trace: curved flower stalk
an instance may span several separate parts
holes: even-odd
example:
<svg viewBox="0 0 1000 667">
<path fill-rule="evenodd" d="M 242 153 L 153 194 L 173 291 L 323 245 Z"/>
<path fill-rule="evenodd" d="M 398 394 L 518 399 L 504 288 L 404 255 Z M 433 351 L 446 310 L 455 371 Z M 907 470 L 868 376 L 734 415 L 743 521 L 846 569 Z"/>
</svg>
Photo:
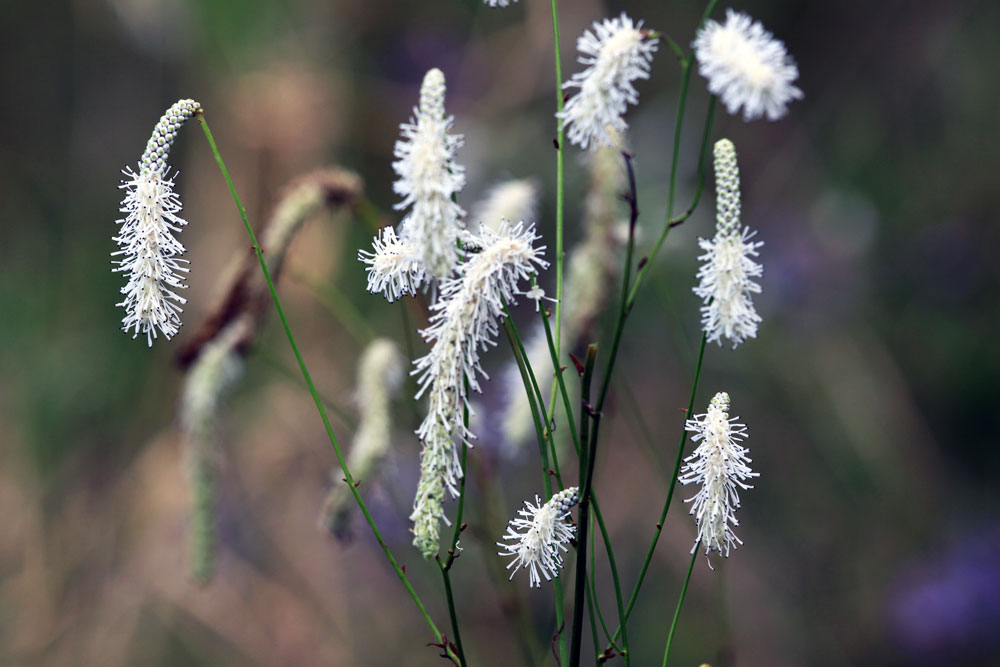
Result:
<svg viewBox="0 0 1000 667">
<path fill-rule="evenodd" d="M 449 134 L 454 118 L 445 115 L 445 77 L 436 67 L 427 72 L 422 83 L 419 106 L 410 122 L 401 125 L 402 139 L 396 142 L 394 168 L 399 177 L 393 190 L 404 198 L 395 209 L 411 209 L 400 225 L 400 238 L 418 247 L 421 260 L 428 275 L 441 280 L 452 274 L 458 261 L 457 239 L 462 227 L 461 221 L 464 211 L 452 199 L 465 185 L 464 167 L 455 162 L 457 149 L 462 145 L 462 136 Z"/>
<path fill-rule="evenodd" d="M 403 381 L 405 360 L 396 343 L 387 338 L 378 338 L 371 342 L 364 350 L 358 362 L 356 400 L 360 413 L 359 423 L 348 459 L 348 466 L 356 480 L 365 480 L 377 474 L 389 451 L 392 431 L 391 402 L 398 392 Z M 341 472 L 338 466 L 332 476 L 333 485 L 323 504 L 320 522 L 339 539 L 348 539 L 351 534 L 349 523 L 350 517 L 356 506 L 349 488 L 340 480 Z"/>
<path fill-rule="evenodd" d="M 206 583 L 211 577 L 214 567 L 214 509 L 219 450 L 216 432 L 225 397 L 236 383 L 244 364 L 243 359 L 270 308 L 268 289 L 255 265 L 257 259 L 243 250 L 234 259 L 233 272 L 221 281 L 221 296 L 204 320 L 178 351 L 176 363 L 187 370 L 178 405 L 179 423 L 186 446 L 189 475 L 193 496 L 193 514 L 191 522 L 192 571 L 198 582 Z M 352 172 L 335 168 L 314 171 L 294 179 L 286 188 L 260 235 L 261 247 L 276 282 L 280 276 L 292 241 L 307 219 L 324 208 L 332 210 L 352 205 L 361 195 L 363 187 L 360 178 Z"/>
<path fill-rule="evenodd" d="M 484 224 L 496 231 L 503 220 L 514 221 L 530 220 L 535 218 L 538 189 L 537 183 L 532 179 L 515 179 L 496 184 L 488 192 L 485 197 L 474 205 L 468 219 L 473 225 Z"/>
<path fill-rule="evenodd" d="M 638 103 L 638 93 L 632 82 L 636 79 L 648 79 L 652 54 L 657 50 L 658 39 L 642 29 L 642 22 L 635 23 L 623 12 L 620 17 L 593 24 L 593 32 L 588 30 L 578 39 L 577 47 L 581 54 L 578 61 L 588 67 L 563 85 L 564 89 L 579 88 L 579 92 L 567 102 L 562 112 L 557 114 L 567 127 L 569 140 L 584 149 L 596 149 L 602 146 L 613 146 L 618 133 L 624 133 L 628 126 L 623 117 L 629 105 Z"/>
<path fill-rule="evenodd" d="M 750 470 L 751 459 L 747 455 L 749 450 L 739 444 L 748 436 L 746 426 L 737 422 L 739 417 L 729 418 L 730 397 L 726 392 L 715 394 L 706 414 L 697 415 L 686 423 L 686 430 L 693 433 L 692 441 L 701 442 L 690 457 L 685 459 L 685 464 L 677 479 L 682 484 L 698 483 L 701 487 L 695 496 L 684 501 L 693 503 L 689 513 L 695 516 L 698 529 L 698 536 L 691 553 L 701 544 L 705 549 L 706 556 L 713 551 L 728 557 L 731 549 L 743 543 L 734 533 L 732 527 L 740 525 L 734 514 L 740 507 L 739 490 L 754 488 L 746 481 L 760 475 Z"/>
<path fill-rule="evenodd" d="M 788 55 L 783 42 L 775 39 L 759 22 L 755 22 L 746 14 L 728 9 L 725 25 L 709 19 L 699 32 L 693 45 L 699 65 L 699 73 L 708 80 L 708 91 L 719 96 L 730 114 L 735 115 L 743 106 L 743 119 L 748 122 L 766 114 L 769 120 L 776 120 L 787 114 L 787 106 L 792 100 L 803 98 L 803 92 L 793 84 L 798 76 L 798 69 L 792 58 Z"/>
<path fill-rule="evenodd" d="M 510 579 L 523 567 L 529 571 L 529 587 L 540 587 L 542 576 L 547 582 L 558 576 L 563 564 L 562 554 L 569 550 L 566 546 L 574 536 L 575 526 L 565 521 L 571 510 L 579 501 L 579 487 L 569 487 L 554 495 L 543 505 L 539 497 L 535 495 L 535 504 L 525 500 L 525 508 L 518 511 L 519 516 L 510 520 L 502 542 L 495 543 L 503 549 L 498 555 L 513 558 L 507 566 L 508 571 L 513 568 Z"/>
<path fill-rule="evenodd" d="M 444 519 L 443 502 L 446 490 L 456 497 L 461 473 L 456 440 L 470 445 L 475 436 L 463 425 L 463 409 L 469 405 L 466 386 L 480 393 L 479 376 L 487 377 L 480 363 L 480 351 L 494 345 L 505 303 L 511 303 L 522 293 L 517 284 L 549 264 L 542 258 L 544 246 L 535 247 L 536 235 L 533 227 L 519 223 L 511 227 L 505 220 L 496 232 L 482 225 L 478 234 L 468 236 L 467 244 L 476 248 L 458 268 L 458 274 L 441 282 L 440 297 L 431 308 L 430 327 L 419 332 L 432 347 L 428 354 L 414 362 L 420 385 L 418 400 L 426 391 L 429 403 L 427 416 L 416 432 L 423 443 L 420 480 L 412 514 L 414 543 L 427 558 L 438 549 L 439 519 Z"/>
<path fill-rule="evenodd" d="M 186 121 L 202 109 L 194 100 L 185 99 L 177 102 L 167 110 L 156 125 L 138 165 L 138 174 L 127 166 L 122 172 L 126 177 L 119 187 L 126 191 L 119 210 L 126 216 L 116 221 L 120 228 L 114 239 L 120 250 L 111 253 L 115 267 L 111 271 L 126 273 L 129 279 L 121 291 L 126 299 L 115 305 L 125 307 L 122 331 L 132 331 L 134 340 L 140 332 L 146 335 L 148 346 L 161 332 L 168 341 L 181 327 L 180 315 L 185 299 L 175 291 L 187 287 L 183 283 L 187 268 L 180 266 L 187 262 L 179 257 L 187 251 L 175 236 L 187 222 L 178 215 L 182 206 L 166 161 L 178 130 Z"/>
<path fill-rule="evenodd" d="M 716 234 L 712 240 L 699 239 L 699 245 L 706 252 L 698 258 L 704 262 L 697 274 L 700 283 L 692 291 L 706 303 L 702 307 L 702 325 L 708 341 L 720 343 L 723 336 L 732 342 L 734 348 L 748 338 L 756 337 L 758 323 L 762 320 L 753 306 L 751 294 L 760 293 L 761 286 L 751 279 L 763 275 L 763 266 L 752 259 L 759 254 L 757 250 L 764 243 L 751 240 L 755 234 L 748 227 L 740 228 L 740 202 L 739 175 L 734 144 L 729 139 L 722 139 L 715 144 L 714 154 L 717 190 L 717 221 Z"/>
<path fill-rule="evenodd" d="M 626 187 L 625 169 L 620 151 L 615 148 L 602 148 L 589 154 L 590 183 L 584 206 L 584 238 L 569 252 L 564 283 L 562 337 L 566 349 L 571 349 L 588 330 L 607 301 L 608 287 L 617 273 L 619 264 L 617 251 L 621 245 L 615 229 L 628 221 L 620 216 L 620 195 Z M 507 404 L 502 423 L 505 450 L 511 454 L 519 452 L 523 444 L 534 437 L 534 424 L 521 376 L 516 364 L 511 364 L 505 371 L 504 385 L 509 388 Z M 547 396 L 553 381 L 551 356 L 544 330 L 538 327 L 524 343 L 528 361 L 533 369 L 542 395 Z M 619 144 L 624 140 L 616 137 L 614 143 Z"/>
</svg>

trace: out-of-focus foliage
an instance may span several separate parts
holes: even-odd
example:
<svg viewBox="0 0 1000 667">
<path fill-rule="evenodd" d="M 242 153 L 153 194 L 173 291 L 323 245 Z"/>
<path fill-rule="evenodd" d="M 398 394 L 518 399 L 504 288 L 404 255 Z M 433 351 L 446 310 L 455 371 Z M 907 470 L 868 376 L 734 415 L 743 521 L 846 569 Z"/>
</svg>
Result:
<svg viewBox="0 0 1000 667">
<path fill-rule="evenodd" d="M 532 177 L 541 185 L 538 226 L 546 236 L 554 231 L 554 100 L 549 2 L 524 0 L 501 12 L 473 0 L 421 2 L 288 0 L 61 0 L 0 4 L 0 429 L 0 503 L 7 521 L 0 535 L 0 664 L 440 664 L 427 632 L 363 525 L 346 547 L 314 528 L 334 457 L 308 396 L 295 379 L 287 346 L 273 320 L 262 335 L 223 420 L 218 517 L 220 552 L 216 579 L 202 590 L 189 579 L 184 540 L 190 501 L 174 413 L 180 378 L 171 356 L 209 308 L 227 263 L 249 244 L 204 139 L 195 125 L 183 130 L 174 150 L 192 270 L 179 342 L 147 347 L 118 331 L 120 277 L 109 270 L 121 167 L 136 161 L 161 111 L 182 96 L 202 102 L 253 222 L 262 222 L 288 179 L 323 164 L 341 164 L 362 174 L 370 201 L 390 212 L 393 144 L 428 67 L 443 69 L 469 180 L 460 203 L 467 208 L 499 179 Z M 799 65 L 804 96 L 781 122 L 746 124 L 719 111 L 714 136 L 734 139 L 741 163 L 744 218 L 764 241 L 760 336 L 737 349 L 709 348 L 698 405 L 723 388 L 753 436 L 748 443 L 760 478 L 740 514 L 743 546 L 713 574 L 698 563 L 673 654 L 677 664 L 985 664 L 1000 655 L 1000 517 L 997 491 L 998 298 L 1000 91 L 996 76 L 1000 7 L 991 2 L 806 3 L 777 0 L 738 4 L 783 39 Z M 672 234 L 630 321 L 605 429 L 598 480 L 624 580 L 630 589 L 656 520 L 682 424 L 697 340 L 696 238 L 713 233 L 711 189 L 695 217 Z M 528 626 L 537 659 L 547 656 L 552 596 L 506 583 L 493 545 L 521 499 L 541 490 L 534 460 L 504 460 L 494 427 L 505 392 L 493 382 L 482 399 L 464 554 L 453 570 L 467 653 L 475 664 L 524 663 L 515 635 Z M 293 246 L 280 291 L 323 394 L 348 413 L 333 424 L 344 443 L 350 442 L 354 364 L 362 345 L 328 308 L 340 298 L 359 311 L 375 332 L 404 342 L 401 308 L 364 293 L 364 272 L 353 256 L 373 233 L 361 221 L 343 216 L 312 220 Z M 643 252 L 662 225 L 679 67 L 663 47 L 629 118 L 638 174 Z M 386 479 L 362 487 L 380 524 L 442 629 L 448 624 L 439 578 L 411 547 L 406 518 L 416 481 L 418 405 L 404 400 Z M 695 529 L 679 503 L 675 505 L 629 629 L 638 665 L 658 658 Z M 626 11 L 689 44 L 702 4 L 581 1 L 561 3 L 564 72 L 575 72 L 574 39 L 592 20 Z M 707 99 L 702 79 L 694 77 L 682 153 L 681 206 L 693 192 L 697 144 Z M 587 176 L 575 150 L 567 150 L 567 248 L 575 241 Z M 601 560 L 597 587 L 613 617 L 609 576 Z M 653 436 L 648 448 L 632 415 L 637 406 Z M 534 323 L 531 305 L 515 314 L 524 331 Z M 486 360 L 494 369 L 507 358 L 504 346 Z"/>
</svg>

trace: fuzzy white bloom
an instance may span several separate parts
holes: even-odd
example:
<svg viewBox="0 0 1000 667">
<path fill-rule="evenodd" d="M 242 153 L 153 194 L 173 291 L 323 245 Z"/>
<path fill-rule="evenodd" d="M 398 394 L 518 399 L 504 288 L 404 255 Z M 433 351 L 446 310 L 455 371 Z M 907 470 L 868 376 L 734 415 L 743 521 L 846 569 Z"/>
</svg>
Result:
<svg viewBox="0 0 1000 667">
<path fill-rule="evenodd" d="M 717 190 L 717 229 L 713 240 L 699 239 L 699 245 L 706 252 L 698 258 L 704 262 L 697 274 L 700 283 L 692 291 L 706 303 L 702 307 L 702 326 L 708 341 L 720 343 L 723 336 L 732 342 L 734 348 L 748 338 L 756 337 L 757 326 L 761 319 L 754 307 L 750 294 L 761 293 L 761 286 L 752 280 L 763 275 L 763 266 L 752 259 L 758 256 L 758 249 L 764 243 L 751 240 L 755 234 L 748 227 L 740 228 L 740 204 L 739 175 L 734 144 L 726 138 L 715 143 L 714 153 Z"/>
<path fill-rule="evenodd" d="M 567 102 L 562 112 L 556 114 L 568 129 L 569 140 L 584 149 L 615 145 L 616 133 L 623 133 L 628 127 L 623 118 L 628 104 L 638 103 L 638 93 L 632 82 L 636 79 L 648 79 L 652 54 L 657 50 L 658 38 L 652 37 L 642 29 L 642 22 L 635 24 L 624 12 L 620 17 L 593 24 L 593 32 L 588 30 L 578 39 L 577 47 L 580 52 L 579 62 L 588 66 L 584 71 L 576 74 L 564 84 L 564 88 L 580 88 L 579 92 Z"/>
<path fill-rule="evenodd" d="M 505 551 L 497 553 L 501 556 L 514 556 L 507 566 L 508 570 L 512 568 L 511 579 L 522 566 L 529 570 L 529 587 L 541 587 L 541 577 L 548 581 L 557 576 L 563 565 L 562 553 L 568 550 L 566 546 L 573 537 L 575 526 L 565 521 L 571 510 L 579 501 L 579 491 L 577 487 L 569 487 L 556 494 L 543 505 L 536 494 L 534 504 L 525 500 L 525 508 L 518 511 L 519 516 L 508 522 L 507 533 L 501 538 L 505 541 L 495 543 Z"/>
<path fill-rule="evenodd" d="M 538 190 L 536 182 L 531 179 L 519 179 L 502 182 L 492 187 L 483 199 L 479 201 L 473 206 L 469 221 L 478 224 L 484 224 L 495 230 L 498 229 L 502 220 L 515 221 L 530 220 L 535 218 L 535 213 Z"/>
<path fill-rule="evenodd" d="M 421 474 L 411 519 L 414 523 L 415 544 L 427 558 L 437 551 L 439 519 L 445 519 L 442 505 L 446 489 L 454 496 L 458 496 L 458 481 L 461 476 L 456 440 L 467 443 L 476 437 L 463 425 L 463 409 L 469 405 L 465 384 L 480 393 L 479 376 L 487 377 L 480 363 L 480 351 L 494 345 L 504 304 L 511 303 L 522 293 L 517 284 L 549 265 L 542 257 L 544 246 L 535 247 L 536 236 L 533 226 L 513 225 L 503 222 L 497 232 L 482 225 L 479 234 L 468 236 L 468 244 L 476 248 L 458 268 L 457 274 L 441 282 L 440 297 L 431 308 L 430 327 L 419 332 L 432 347 L 428 354 L 414 362 L 421 387 L 416 398 L 428 392 L 428 414 L 416 432 L 422 441 Z"/>
<path fill-rule="evenodd" d="M 517 2 L 517 0 L 484 0 L 485 4 L 491 7 L 507 7 L 512 2 Z"/>
<path fill-rule="evenodd" d="M 397 238 L 395 230 L 391 227 L 385 227 L 373 238 L 373 252 L 359 250 L 358 259 L 367 265 L 368 282 L 367 288 L 370 293 L 382 293 L 389 302 L 399 299 L 403 296 L 416 294 L 427 275 L 420 254 L 420 249 L 416 244 Z"/>
<path fill-rule="evenodd" d="M 783 42 L 774 38 L 759 22 L 755 22 L 746 14 L 728 9 L 724 26 L 713 20 L 707 20 L 693 44 L 701 75 L 707 79 L 710 92 L 721 97 L 730 114 L 735 114 L 743 106 L 743 117 L 746 122 L 766 114 L 769 120 L 777 120 L 786 114 L 788 102 L 804 97 L 802 91 L 793 84 L 798 76 L 797 66 L 787 52 Z"/>
<path fill-rule="evenodd" d="M 370 343 L 361 354 L 357 370 L 357 387 L 355 401 L 359 410 L 359 421 L 348 460 L 348 465 L 354 477 L 363 480 L 376 474 L 390 449 L 392 429 L 391 401 L 400 389 L 404 376 L 405 360 L 396 343 L 387 338 L 377 338 Z M 338 465 L 331 476 L 334 484 L 323 505 L 320 522 L 340 539 L 350 537 L 349 519 L 351 511 L 355 507 L 350 489 L 341 480 L 341 471 Z"/>
<path fill-rule="evenodd" d="M 196 101 L 185 99 L 177 102 L 168 109 L 156 125 L 138 165 L 138 174 L 128 166 L 122 172 L 126 177 L 119 187 L 126 191 L 120 209 L 126 216 L 116 221 L 120 228 L 114 239 L 120 249 L 112 254 L 113 272 L 127 273 L 128 281 L 121 291 L 126 299 L 115 305 L 125 307 L 122 331 L 132 330 L 134 339 L 140 332 L 146 335 L 148 346 L 161 332 L 168 340 L 176 334 L 181 324 L 179 315 L 186 300 L 174 291 L 186 287 L 183 282 L 187 269 L 180 265 L 187 262 L 180 257 L 186 250 L 173 234 L 188 223 L 179 216 L 181 204 L 166 162 L 169 151 L 181 125 L 202 108 Z"/>
<path fill-rule="evenodd" d="M 395 209 L 411 209 L 400 226 L 400 238 L 418 246 L 427 273 L 440 280 L 452 274 L 458 261 L 457 239 L 462 226 L 460 221 L 465 212 L 451 199 L 465 184 L 464 168 L 455 162 L 456 151 L 462 144 L 462 136 L 449 134 L 454 118 L 445 115 L 445 77 L 439 69 L 432 69 L 425 74 L 420 93 L 420 102 L 410 123 L 401 124 L 402 139 L 396 142 L 394 154 L 398 160 L 392 164 L 399 178 L 394 184 L 394 191 L 404 198 Z"/>
<path fill-rule="evenodd" d="M 720 392 L 714 396 L 706 414 L 697 415 L 686 423 L 686 430 L 693 433 L 692 442 L 701 442 L 690 457 L 685 459 L 685 464 L 677 479 L 682 484 L 698 483 L 701 487 L 695 496 L 684 501 L 693 503 L 689 513 L 695 516 L 698 529 L 698 536 L 691 553 L 701 544 L 708 554 L 713 550 L 727 557 L 731 549 L 743 544 L 731 529 L 739 524 L 734 512 L 740 507 L 739 490 L 754 488 L 746 481 L 760 475 L 750 470 L 751 459 L 747 456 L 748 450 L 739 443 L 748 436 L 746 425 L 736 423 L 739 417 L 729 418 L 730 397 L 726 392 Z"/>
</svg>

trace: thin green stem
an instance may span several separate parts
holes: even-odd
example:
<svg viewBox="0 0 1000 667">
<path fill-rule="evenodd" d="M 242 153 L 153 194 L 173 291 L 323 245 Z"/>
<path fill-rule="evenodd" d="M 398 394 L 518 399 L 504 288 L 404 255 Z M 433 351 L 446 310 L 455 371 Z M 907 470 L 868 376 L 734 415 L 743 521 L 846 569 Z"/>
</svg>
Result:
<svg viewBox="0 0 1000 667">
<path fill-rule="evenodd" d="M 529 375 L 529 367 L 523 354 L 523 346 L 514 328 L 510 316 L 504 318 L 503 324 L 515 358 L 529 402 L 538 441 L 540 457 L 542 462 L 543 484 L 546 502 L 552 497 L 551 471 L 545 434 L 541 421 L 540 410 L 545 406 L 539 406 L 536 399 L 539 394 L 533 389 L 532 381 Z M 557 576 L 554 581 L 555 612 L 558 641 L 560 664 L 565 664 L 566 642 L 564 631 L 563 590 L 561 579 Z"/>
<path fill-rule="evenodd" d="M 687 572 L 681 591 L 670 628 L 663 658 L 662 667 L 667 667 L 669 654 L 680 614 L 684 601 L 693 569 L 694 564 L 698 554 L 699 540 L 692 552 L 691 558 Z"/>
<path fill-rule="evenodd" d="M 460 466 L 461 474 L 458 504 L 452 537 L 445 562 L 441 562 L 440 555 L 437 559 L 441 569 L 455 644 L 460 662 L 463 666 L 468 664 L 465 657 L 463 644 L 461 638 L 456 607 L 453 596 L 450 575 L 450 571 L 458 554 L 457 546 L 461 532 L 464 530 L 463 517 L 466 494 L 466 472 L 467 464 L 468 444 L 463 441 Z M 467 404 L 463 409 L 463 422 L 467 431 L 469 425 L 469 410 Z M 469 386 L 467 378 L 465 384 L 465 394 L 469 394 Z"/>
<path fill-rule="evenodd" d="M 556 276 L 556 299 L 555 316 L 556 320 L 555 343 L 558 359 L 561 343 L 561 313 L 563 290 L 563 277 L 564 251 L 563 247 L 564 207 L 564 124 L 560 116 L 564 106 L 564 97 L 562 76 L 560 38 L 558 8 L 558 0 L 551 0 L 554 47 L 554 59 L 556 83 L 557 134 L 556 142 L 557 164 L 556 215 L 556 241 L 555 254 Z"/>
<path fill-rule="evenodd" d="M 687 429 L 683 428 L 680 438 L 674 467 L 667 495 L 654 534 L 652 541 L 646 555 L 635 585 L 625 610 L 625 620 L 627 621 L 633 609 L 662 531 L 666 516 L 670 506 L 677 482 L 677 478 L 683 458 L 684 447 L 687 437 Z M 685 416 L 691 417 L 693 409 L 706 345 L 707 337 L 703 333 L 700 346 L 687 409 Z M 614 634 L 613 639 L 617 639 L 621 628 Z"/>
<path fill-rule="evenodd" d="M 438 642 L 442 642 L 442 635 L 382 536 L 358 490 L 334 433 L 322 401 L 318 393 L 296 342 L 285 314 L 259 244 L 210 129 L 203 115 L 199 115 L 199 121 L 218 165 L 230 191 L 255 251 L 278 315 L 302 374 L 324 426 L 327 435 L 333 447 L 346 482 L 365 519 L 394 571 L 404 586 Z M 450 648 L 445 647 L 446 652 L 451 654 Z"/>
</svg>

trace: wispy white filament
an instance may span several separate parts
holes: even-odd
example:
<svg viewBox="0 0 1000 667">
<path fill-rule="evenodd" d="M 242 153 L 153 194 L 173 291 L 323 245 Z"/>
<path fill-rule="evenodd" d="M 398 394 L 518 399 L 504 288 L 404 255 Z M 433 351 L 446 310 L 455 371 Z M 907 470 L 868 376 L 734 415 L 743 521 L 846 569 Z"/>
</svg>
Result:
<svg viewBox="0 0 1000 667">
<path fill-rule="evenodd" d="M 729 418 L 730 397 L 726 392 L 720 392 L 712 399 L 707 413 L 698 415 L 686 422 L 686 429 L 693 433 L 692 442 L 701 442 L 691 456 L 687 458 L 678 478 L 681 484 L 699 483 L 700 488 L 695 496 L 684 501 L 693 503 L 690 512 L 696 519 L 698 534 L 692 553 L 701 543 L 707 555 L 713 550 L 727 557 L 731 549 L 743 543 L 734 533 L 732 528 L 739 525 L 734 513 L 740 507 L 739 490 L 754 488 L 746 481 L 760 475 L 750 470 L 748 450 L 739 443 L 747 437 L 746 425 L 736 423 L 739 417 Z"/>
<path fill-rule="evenodd" d="M 420 480 L 411 519 L 414 523 L 415 544 L 427 558 L 437 552 L 439 519 L 445 519 L 442 505 L 446 490 L 456 497 L 461 473 L 456 441 L 468 443 L 475 437 L 463 424 L 463 411 L 468 405 L 467 384 L 470 389 L 480 392 L 479 376 L 487 377 L 480 364 L 480 351 L 494 344 L 505 303 L 511 303 L 522 293 L 517 284 L 549 264 L 542 258 L 544 246 L 535 247 L 534 227 L 503 222 L 497 231 L 481 225 L 479 233 L 468 235 L 467 244 L 476 248 L 459 267 L 456 274 L 441 283 L 439 298 L 431 308 L 430 327 L 419 332 L 432 347 L 428 355 L 414 361 L 421 388 L 416 397 L 428 393 L 428 414 L 416 432 L 423 443 Z"/>
<path fill-rule="evenodd" d="M 623 133 L 628 127 L 623 118 L 629 104 L 638 103 L 638 93 L 632 82 L 636 79 L 648 79 L 652 54 L 657 50 L 658 38 L 652 37 L 642 29 L 642 21 L 636 24 L 623 12 L 620 17 L 593 24 L 593 32 L 587 30 L 578 40 L 579 62 L 588 66 L 584 71 L 576 74 L 563 87 L 567 89 L 579 88 L 579 92 L 570 99 L 558 116 L 564 123 L 570 141 L 585 149 L 613 145 L 617 133 Z"/>
<path fill-rule="evenodd" d="M 496 545 L 504 549 L 497 555 L 514 557 L 507 566 L 508 570 L 513 568 L 510 579 L 523 567 L 529 570 L 529 587 L 540 587 L 542 576 L 547 582 L 557 576 L 563 564 L 562 554 L 568 550 L 566 546 L 573 537 L 575 526 L 565 521 L 571 510 L 579 501 L 579 491 L 577 487 L 569 487 L 556 494 L 543 505 L 536 494 L 534 504 L 525 500 L 525 507 L 508 523 L 507 532 Z"/>
<path fill-rule="evenodd" d="M 427 276 L 418 246 L 414 243 L 397 238 L 395 230 L 391 227 L 382 228 L 373 240 L 373 252 L 359 250 L 358 260 L 368 265 L 367 272 L 368 279 L 367 288 L 370 293 L 382 293 L 390 303 L 406 295 L 415 295 Z"/>
<path fill-rule="evenodd" d="M 779 119 L 787 113 L 787 106 L 792 100 L 803 98 L 803 92 L 793 84 L 798 76 L 797 66 L 787 53 L 784 44 L 747 15 L 728 9 L 724 26 L 713 20 L 707 20 L 693 44 L 699 65 L 699 73 L 708 80 L 709 91 L 720 97 L 730 114 L 735 114 L 743 106 L 743 120 L 753 120 L 766 114 L 769 120 Z"/>
<path fill-rule="evenodd" d="M 419 106 L 410 122 L 401 125 L 402 139 L 396 142 L 394 168 L 399 177 L 393 188 L 404 199 L 394 207 L 400 209 L 411 208 L 400 227 L 400 238 L 417 246 L 427 274 L 441 280 L 452 274 L 458 261 L 457 239 L 462 227 L 460 220 L 465 212 L 452 200 L 465 184 L 464 168 L 455 162 L 456 153 L 462 142 L 462 136 L 449 134 L 454 118 L 445 115 L 445 77 L 439 69 L 431 69 L 425 76 L 421 89 Z"/>
<path fill-rule="evenodd" d="M 192 100 L 181 100 L 170 107 L 156 125 L 138 166 L 138 174 L 128 166 L 122 172 L 126 177 L 119 187 L 126 191 L 120 209 L 126 216 L 116 221 L 121 227 L 114 239 L 120 250 L 111 253 L 114 272 L 126 273 L 128 280 L 121 292 L 126 298 L 116 305 L 124 307 L 123 331 L 132 331 L 134 339 L 140 332 L 146 335 L 148 346 L 161 333 L 169 340 L 179 330 L 181 306 L 187 301 L 174 290 L 184 289 L 185 260 L 179 258 L 186 250 L 175 236 L 187 222 L 178 216 L 182 206 L 165 160 L 183 122 L 200 110 L 200 105 Z"/>
<path fill-rule="evenodd" d="M 698 272 L 699 285 L 692 291 L 706 303 L 702 307 L 702 325 L 708 341 L 722 344 L 721 338 L 725 337 L 732 342 L 734 348 L 748 338 L 755 338 L 760 320 L 750 296 L 761 291 L 760 285 L 752 280 L 763 275 L 763 266 L 752 259 L 758 256 L 758 249 L 764 243 L 751 240 L 755 234 L 748 227 L 740 228 L 740 202 L 739 175 L 734 144 L 729 139 L 721 139 L 715 145 L 714 152 L 717 194 L 717 217 L 716 234 L 712 240 L 699 239 L 699 245 L 706 252 L 698 258 L 704 262 Z"/>
</svg>

